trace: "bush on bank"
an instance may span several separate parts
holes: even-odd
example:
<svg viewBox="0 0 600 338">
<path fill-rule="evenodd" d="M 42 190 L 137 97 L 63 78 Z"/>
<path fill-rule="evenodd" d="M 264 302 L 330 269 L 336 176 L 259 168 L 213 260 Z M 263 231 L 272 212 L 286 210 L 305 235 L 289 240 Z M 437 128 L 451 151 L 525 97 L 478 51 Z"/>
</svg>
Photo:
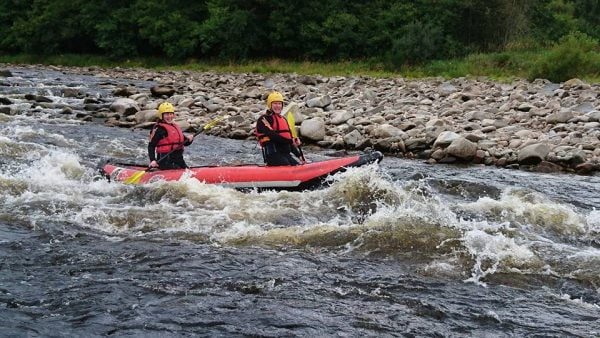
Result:
<svg viewBox="0 0 600 338">
<path fill-rule="evenodd" d="M 164 58 L 176 63 L 192 58 L 202 60 L 213 59 L 221 62 L 251 60 L 278 59 L 291 61 L 336 62 L 343 60 L 374 60 L 393 70 L 437 60 L 460 59 L 468 55 L 508 52 L 516 41 L 527 41 L 527 49 L 546 46 L 573 31 L 579 31 L 600 40 L 600 7 L 597 0 L 420 0 L 416 1 L 400 0 L 363 1 L 359 0 L 302 1 L 288 0 L 269 1 L 259 0 L 208 0 L 191 2 L 182 0 L 64 0 L 42 1 L 0 0 L 0 54 L 24 53 L 44 55 L 75 54 L 93 54 L 116 58 L 153 57 Z"/>
<path fill-rule="evenodd" d="M 586 76 L 596 77 L 600 76 L 600 61 L 599 44 L 597 40 L 581 32 L 573 32 L 563 37 L 549 50 L 544 52 L 538 60 L 532 67 L 529 78 L 546 78 L 555 82 L 561 82 L 572 78 Z"/>
<path fill-rule="evenodd" d="M 0 55 L 0 63 L 13 64 L 34 64 L 87 67 L 91 66 L 131 68 L 139 67 L 160 70 L 164 69 L 245 73 L 295 73 L 303 75 L 344 76 L 367 76 L 379 78 L 390 77 L 401 77 L 412 78 L 435 77 L 451 78 L 485 76 L 497 81 L 508 82 L 516 78 L 547 78 L 537 68 L 552 52 L 548 50 L 538 49 L 539 50 L 517 51 L 468 55 L 467 57 L 448 60 L 436 60 L 416 65 L 404 65 L 397 69 L 387 67 L 384 63 L 373 60 L 340 61 L 338 62 L 290 61 L 275 59 L 232 62 L 225 62 L 218 60 L 204 60 L 190 59 L 179 62 L 160 57 L 114 58 L 99 55 L 79 54 L 67 54 L 43 56 L 28 54 Z M 577 72 L 569 72 L 561 78 L 552 77 L 553 81 L 562 81 L 575 77 L 591 82 L 600 82 L 599 66 L 592 67 L 579 67 Z M 599 57 L 596 53 L 588 57 L 597 61 Z"/>
</svg>

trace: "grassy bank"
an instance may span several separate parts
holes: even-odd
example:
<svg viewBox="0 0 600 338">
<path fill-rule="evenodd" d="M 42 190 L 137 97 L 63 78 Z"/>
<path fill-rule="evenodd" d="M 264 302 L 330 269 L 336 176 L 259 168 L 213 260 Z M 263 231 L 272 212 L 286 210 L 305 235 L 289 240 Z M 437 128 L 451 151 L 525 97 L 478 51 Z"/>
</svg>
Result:
<svg viewBox="0 0 600 338">
<path fill-rule="evenodd" d="M 160 70 L 170 69 L 177 70 L 211 71 L 240 73 L 247 72 L 268 74 L 273 73 L 295 73 L 305 75 L 311 75 L 318 74 L 326 76 L 368 76 L 381 78 L 390 77 L 422 78 L 439 76 L 446 78 L 487 76 L 491 79 L 503 82 L 509 81 L 515 78 L 534 78 L 531 74 L 540 73 L 539 67 L 540 63 L 551 55 L 552 50 L 537 50 L 533 51 L 516 51 L 497 53 L 475 54 L 459 59 L 433 61 L 423 65 L 413 66 L 404 66 L 399 69 L 394 69 L 381 62 L 370 61 L 316 62 L 300 62 L 281 60 L 259 60 L 233 63 L 220 61 L 192 60 L 176 63 L 160 58 L 135 58 L 118 60 L 96 55 L 88 55 L 70 54 L 49 56 L 17 55 L 0 56 L 0 63 L 17 64 L 34 64 L 72 66 L 89 66 L 133 68 L 139 67 Z M 585 70 L 566 75 L 566 77 L 577 77 L 592 83 L 600 82 L 600 67 L 590 67 L 591 70 Z M 552 79 L 552 76 L 534 76 Z"/>
</svg>

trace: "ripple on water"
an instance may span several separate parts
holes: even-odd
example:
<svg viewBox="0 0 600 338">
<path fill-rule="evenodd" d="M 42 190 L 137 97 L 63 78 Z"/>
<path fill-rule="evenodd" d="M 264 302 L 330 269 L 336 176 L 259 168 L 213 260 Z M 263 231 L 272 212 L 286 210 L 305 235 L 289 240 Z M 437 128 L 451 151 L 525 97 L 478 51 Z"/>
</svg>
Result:
<svg viewBox="0 0 600 338">
<path fill-rule="evenodd" d="M 332 178 L 328 188 L 303 192 L 241 192 L 188 179 L 177 182 L 130 186 L 94 180 L 94 164 L 107 155 L 125 161 L 146 161 L 147 132 L 113 128 L 56 117 L 51 109 L 33 109 L 27 104 L 16 105 L 31 115 L 0 116 L 0 190 L 0 303 L 5 304 L 0 322 L 10 335 L 98 334 L 143 335 L 350 335 L 380 336 L 406 334 L 429 336 L 454 334 L 467 336 L 544 334 L 585 336 L 600 332 L 598 310 L 600 216 L 594 207 L 600 199 L 598 178 L 566 175 L 544 175 L 482 167 L 431 166 L 389 157 L 378 166 L 353 169 Z M 191 162 L 261 161 L 254 142 L 203 136 L 185 150 Z M 37 86 L 44 72 L 21 73 L 22 91 L 55 96 L 69 76 Z M 111 94 L 95 79 L 83 77 L 72 82 L 95 97 Z M 308 157 L 325 158 L 325 154 L 316 150 Z"/>
</svg>

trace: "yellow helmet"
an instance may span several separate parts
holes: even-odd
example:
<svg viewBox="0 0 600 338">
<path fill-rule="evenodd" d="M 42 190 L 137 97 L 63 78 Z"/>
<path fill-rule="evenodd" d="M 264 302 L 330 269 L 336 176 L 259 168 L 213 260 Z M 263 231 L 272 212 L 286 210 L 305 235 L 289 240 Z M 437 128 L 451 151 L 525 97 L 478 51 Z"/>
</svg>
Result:
<svg viewBox="0 0 600 338">
<path fill-rule="evenodd" d="M 275 91 L 270 94 L 269 95 L 267 99 L 267 106 L 270 111 L 273 102 L 282 102 L 283 104 L 284 100 L 283 95 L 279 92 Z"/>
<path fill-rule="evenodd" d="M 158 112 L 157 114 L 160 119 L 162 119 L 164 113 L 174 113 L 175 111 L 174 107 L 171 103 L 167 102 L 163 102 L 165 103 L 161 103 L 158 107 Z"/>
</svg>

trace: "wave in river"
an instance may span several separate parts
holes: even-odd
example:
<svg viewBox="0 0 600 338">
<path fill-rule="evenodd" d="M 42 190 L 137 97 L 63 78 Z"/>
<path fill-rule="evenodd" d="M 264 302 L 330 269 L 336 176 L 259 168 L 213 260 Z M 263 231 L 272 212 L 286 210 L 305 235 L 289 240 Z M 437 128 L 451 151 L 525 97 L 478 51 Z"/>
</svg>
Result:
<svg viewBox="0 0 600 338">
<path fill-rule="evenodd" d="M 424 274 L 440 274 L 480 283 L 491 276 L 526 274 L 566 277 L 598 285 L 600 260 L 600 212 L 593 210 L 585 214 L 569 205 L 552 200 L 540 193 L 519 187 L 504 189 L 498 196 L 485 194 L 473 201 L 446 198 L 425 180 L 395 181 L 376 166 L 352 169 L 331 178 L 330 186 L 320 190 L 301 192 L 242 192 L 214 185 L 207 185 L 190 178 L 175 182 L 162 182 L 141 186 L 129 186 L 98 180 L 94 169 L 83 165 L 80 155 L 86 144 L 40 129 L 18 126 L 0 138 L 0 155 L 5 161 L 0 174 L 0 186 L 5 192 L 2 198 L 2 219 L 36 228 L 42 231 L 60 231 L 76 235 L 78 231 L 92 231 L 115 240 L 132 238 L 188 240 L 235 246 L 265 246 L 282 250 L 293 249 L 367 255 L 375 257 L 401 257 L 417 265 Z M 108 152 L 123 148 L 123 144 L 114 141 L 98 140 Z"/>
</svg>

